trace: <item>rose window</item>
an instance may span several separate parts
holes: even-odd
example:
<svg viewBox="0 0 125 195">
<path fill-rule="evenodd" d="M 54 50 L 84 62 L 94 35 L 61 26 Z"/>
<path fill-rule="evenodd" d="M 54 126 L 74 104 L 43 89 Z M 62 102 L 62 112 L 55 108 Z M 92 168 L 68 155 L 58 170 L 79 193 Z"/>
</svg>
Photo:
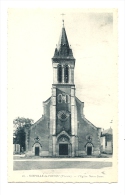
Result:
<svg viewBox="0 0 125 195">
<path fill-rule="evenodd" d="M 58 114 L 58 118 L 63 121 L 66 121 L 69 116 L 69 112 L 62 110 L 63 111 L 59 111 Z"/>
</svg>

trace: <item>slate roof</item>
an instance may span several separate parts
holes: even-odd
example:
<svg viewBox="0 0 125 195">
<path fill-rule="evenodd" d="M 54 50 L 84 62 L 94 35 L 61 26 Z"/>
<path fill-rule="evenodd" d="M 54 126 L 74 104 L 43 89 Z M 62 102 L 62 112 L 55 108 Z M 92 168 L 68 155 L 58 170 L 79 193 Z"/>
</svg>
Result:
<svg viewBox="0 0 125 195">
<path fill-rule="evenodd" d="M 67 37 L 66 32 L 64 27 L 62 27 L 62 28 L 59 40 L 57 48 L 59 51 L 63 45 L 67 46 L 68 49 L 69 47 L 69 45 Z"/>
</svg>

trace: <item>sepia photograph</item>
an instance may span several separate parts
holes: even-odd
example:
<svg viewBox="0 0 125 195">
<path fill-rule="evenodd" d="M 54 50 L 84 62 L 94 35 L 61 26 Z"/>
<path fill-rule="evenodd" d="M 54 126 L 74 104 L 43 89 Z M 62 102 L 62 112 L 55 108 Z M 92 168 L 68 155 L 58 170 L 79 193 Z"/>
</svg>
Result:
<svg viewBox="0 0 125 195">
<path fill-rule="evenodd" d="M 103 182 L 112 183 L 118 181 L 118 172 L 117 168 L 118 158 L 118 80 L 118 38 L 117 9 L 63 9 L 23 8 L 9 8 L 7 14 L 8 19 L 7 23 L 8 65 L 8 145 L 8 182 L 94 182 Z"/>
</svg>

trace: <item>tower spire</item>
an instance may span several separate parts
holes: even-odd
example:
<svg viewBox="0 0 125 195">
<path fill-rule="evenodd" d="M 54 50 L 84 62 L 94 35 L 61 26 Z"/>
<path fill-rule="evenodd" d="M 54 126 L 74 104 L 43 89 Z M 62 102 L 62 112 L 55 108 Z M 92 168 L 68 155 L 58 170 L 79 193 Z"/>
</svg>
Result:
<svg viewBox="0 0 125 195">
<path fill-rule="evenodd" d="M 66 31 L 64 25 L 64 19 L 62 19 L 62 26 L 63 24 L 62 28 L 61 33 L 57 47 L 55 50 L 54 57 L 59 57 L 57 58 L 62 57 L 66 58 L 64 57 L 68 58 L 66 57 L 74 58 L 73 55 L 72 50 L 69 45 L 68 40 L 66 33 Z M 62 16 L 66 14 L 61 14 Z"/>
</svg>

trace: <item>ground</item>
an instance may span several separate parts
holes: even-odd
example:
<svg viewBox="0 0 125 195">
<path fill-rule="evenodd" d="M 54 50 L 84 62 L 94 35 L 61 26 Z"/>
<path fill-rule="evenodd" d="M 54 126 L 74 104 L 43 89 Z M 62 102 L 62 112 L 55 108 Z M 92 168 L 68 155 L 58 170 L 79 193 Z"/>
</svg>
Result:
<svg viewBox="0 0 125 195">
<path fill-rule="evenodd" d="M 74 169 L 99 169 L 109 167 L 113 166 L 112 165 L 112 159 L 110 158 L 43 158 L 37 157 L 33 158 L 31 157 L 27 158 L 23 155 L 16 155 L 18 156 L 14 156 L 13 167 L 14 170 L 34 170 L 51 169 Z"/>
</svg>

